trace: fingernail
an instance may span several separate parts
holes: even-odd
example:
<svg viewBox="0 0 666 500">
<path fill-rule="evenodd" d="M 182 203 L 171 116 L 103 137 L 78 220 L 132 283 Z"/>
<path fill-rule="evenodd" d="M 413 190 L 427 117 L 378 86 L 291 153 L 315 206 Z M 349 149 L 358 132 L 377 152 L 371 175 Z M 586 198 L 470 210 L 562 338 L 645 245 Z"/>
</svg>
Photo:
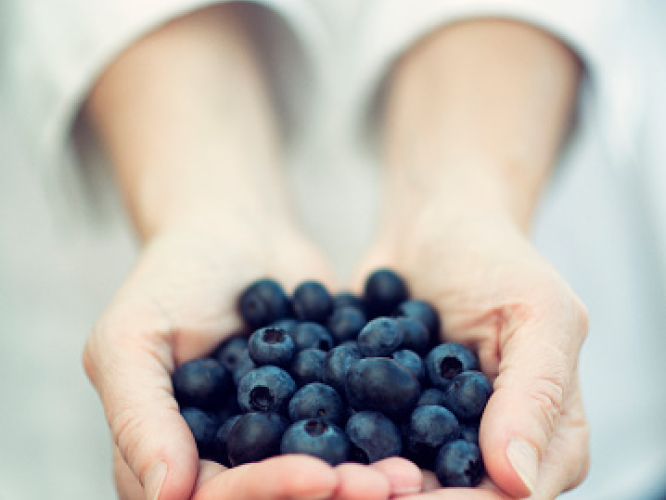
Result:
<svg viewBox="0 0 666 500">
<path fill-rule="evenodd" d="M 153 465 L 143 477 L 142 483 L 148 500 L 158 500 L 159 495 L 166 475 L 167 469 L 166 463 L 162 461 L 159 461 Z"/>
<path fill-rule="evenodd" d="M 531 494 L 533 493 L 537 479 L 539 462 L 538 452 L 536 448 L 524 440 L 519 438 L 513 438 L 510 442 L 507 448 L 507 457 L 516 472 L 519 476 Z"/>
</svg>

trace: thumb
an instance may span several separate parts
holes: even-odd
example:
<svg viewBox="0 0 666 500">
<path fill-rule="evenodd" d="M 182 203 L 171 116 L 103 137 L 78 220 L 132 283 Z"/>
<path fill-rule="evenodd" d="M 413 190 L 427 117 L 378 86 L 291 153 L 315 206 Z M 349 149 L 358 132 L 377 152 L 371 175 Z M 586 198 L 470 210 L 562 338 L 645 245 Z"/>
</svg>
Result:
<svg viewBox="0 0 666 500">
<path fill-rule="evenodd" d="M 199 462 L 196 445 L 187 425 L 180 415 L 178 406 L 173 396 L 170 374 L 173 368 L 173 356 L 168 342 L 169 326 L 157 311 L 145 306 L 133 309 L 141 313 L 132 314 L 125 311 L 120 315 L 117 308 L 100 322 L 92 332 L 85 347 L 83 359 L 85 369 L 101 399 L 114 442 L 122 457 L 141 484 L 147 500 L 165 500 L 189 498 L 195 486 Z"/>
<path fill-rule="evenodd" d="M 523 498 L 534 494 L 540 475 L 540 467 L 557 429 L 569 395 L 577 390 L 577 364 L 578 354 L 587 330 L 587 316 L 583 309 L 574 313 L 568 311 L 568 320 L 563 322 L 561 317 L 554 321 L 545 318 L 527 321 L 501 339 L 501 359 L 499 375 L 495 381 L 495 388 L 484 413 L 480 430 L 480 443 L 489 476 L 500 488 L 513 497 Z M 563 470 L 580 468 L 578 456 L 561 457 L 559 476 L 563 478 L 573 475 L 573 471 Z M 560 491 L 564 490 L 568 485 L 562 485 Z"/>
</svg>

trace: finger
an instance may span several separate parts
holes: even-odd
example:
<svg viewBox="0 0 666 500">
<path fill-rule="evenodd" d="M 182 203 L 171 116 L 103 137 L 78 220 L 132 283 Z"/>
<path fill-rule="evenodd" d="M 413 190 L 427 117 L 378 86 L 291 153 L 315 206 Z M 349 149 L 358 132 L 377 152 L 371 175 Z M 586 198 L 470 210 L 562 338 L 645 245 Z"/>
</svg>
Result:
<svg viewBox="0 0 666 500">
<path fill-rule="evenodd" d="M 582 402 L 582 397 L 576 380 L 574 389 L 568 399 L 560 418 L 558 429 L 551 440 L 547 451 L 540 465 L 538 482 L 531 500 L 549 500 L 558 496 L 565 489 L 571 489 L 580 484 L 587 475 L 589 467 L 589 429 Z"/>
<path fill-rule="evenodd" d="M 116 445 L 114 448 L 114 478 L 119 500 L 145 500 L 145 493 L 139 481 L 127 464 L 120 453 Z"/>
<path fill-rule="evenodd" d="M 204 482 L 195 495 L 194 500 L 322 500 L 332 498 L 338 485 L 338 477 L 333 468 L 321 460 L 301 455 L 289 455 L 270 458 L 260 462 L 244 464 L 224 471 Z"/>
<path fill-rule="evenodd" d="M 412 462 L 403 458 L 395 457 L 391 457 L 371 464 L 370 467 L 380 472 L 385 476 L 389 483 L 390 489 L 390 495 L 394 497 L 413 494 L 422 491 L 423 483 L 423 475 L 420 469 Z"/>
<path fill-rule="evenodd" d="M 423 492 L 429 492 L 437 489 L 441 487 L 441 486 L 436 476 L 433 472 L 428 470 L 423 470 Z"/>
<path fill-rule="evenodd" d="M 208 460 L 200 460 L 198 474 L 196 483 L 194 489 L 195 492 L 202 488 L 208 481 L 227 470 L 226 467 L 216 462 Z"/>
<path fill-rule="evenodd" d="M 332 500 L 386 500 L 390 494 L 390 484 L 387 478 L 379 471 L 371 467 L 354 463 L 343 463 L 335 468 L 339 478 L 339 485 Z"/>
<path fill-rule="evenodd" d="M 508 327 L 500 338 L 502 357 L 494 392 L 485 410 L 480 429 L 480 443 L 489 476 L 502 489 L 515 497 L 525 497 L 533 493 L 538 482 L 540 465 L 557 427 L 568 395 L 574 389 L 578 354 L 587 330 L 587 316 L 582 306 L 569 304 L 560 308 L 548 304 L 550 309 L 548 314 L 521 318 L 513 332 Z M 561 457 L 564 462 L 577 457 Z M 562 484 L 559 491 L 564 490 L 568 485 Z"/>
<path fill-rule="evenodd" d="M 144 489 L 144 498 L 164 500 L 189 498 L 195 483 L 199 463 L 197 449 L 192 435 L 180 413 L 172 392 L 170 373 L 174 366 L 169 345 L 169 326 L 154 305 L 135 300 L 131 309 L 117 304 L 89 337 L 84 354 L 84 366 L 100 396 L 114 441 L 123 459 Z"/>
<path fill-rule="evenodd" d="M 436 477 L 432 473 L 432 478 L 437 485 L 424 491 L 424 493 L 420 494 L 401 497 L 400 500 L 510 500 L 505 494 L 498 490 L 487 477 L 480 484 L 473 488 L 441 487 Z M 431 479 L 426 480 L 430 483 Z"/>
</svg>

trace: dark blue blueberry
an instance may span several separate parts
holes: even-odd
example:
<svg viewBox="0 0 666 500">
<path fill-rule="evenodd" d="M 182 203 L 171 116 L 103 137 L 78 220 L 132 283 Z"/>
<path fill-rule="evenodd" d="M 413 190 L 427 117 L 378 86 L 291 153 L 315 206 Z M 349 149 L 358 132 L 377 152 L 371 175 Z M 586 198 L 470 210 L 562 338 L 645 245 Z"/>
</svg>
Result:
<svg viewBox="0 0 666 500">
<path fill-rule="evenodd" d="M 283 367 L 288 366 L 291 362 L 296 351 L 296 347 L 292 338 L 283 330 L 270 325 L 256 330 L 250 337 L 248 347 L 249 354 L 252 359 L 258 366 L 270 364 Z"/>
<path fill-rule="evenodd" d="M 222 404 L 217 410 L 217 414 L 221 421 L 221 422 L 225 422 L 230 417 L 241 413 L 241 409 L 238 405 L 236 388 L 234 388 L 229 395 Z"/>
<path fill-rule="evenodd" d="M 325 377 L 325 365 L 327 352 L 316 348 L 308 348 L 301 351 L 297 352 L 291 364 L 290 371 L 291 375 L 300 387 L 312 382 L 323 382 Z"/>
<path fill-rule="evenodd" d="M 218 416 L 213 413 L 204 411 L 198 408 L 182 408 L 181 414 L 191 431 L 194 437 L 200 458 L 205 459 L 214 457 L 215 449 L 215 436 L 220 424 Z"/>
<path fill-rule="evenodd" d="M 346 306 L 334 310 L 328 321 L 327 326 L 328 329 L 338 344 L 348 340 L 352 340 L 356 339 L 359 333 L 367 323 L 365 315 L 359 308 Z"/>
<path fill-rule="evenodd" d="M 428 388 L 423 391 L 417 403 L 417 406 L 436 405 L 441 406 L 445 405 L 446 398 L 445 394 L 442 390 L 435 388 Z"/>
<path fill-rule="evenodd" d="M 241 409 L 246 412 L 265 412 L 286 413 L 289 401 L 297 389 L 296 383 L 286 371 L 278 367 L 270 365 L 266 365 L 248 372 L 240 381 L 238 388 L 238 403 Z"/>
<path fill-rule="evenodd" d="M 314 418 L 295 422 L 285 432 L 282 438 L 281 449 L 281 454 L 301 453 L 317 457 L 334 466 L 347 461 L 350 448 L 350 441 L 344 431 L 337 426 L 323 419 Z"/>
<path fill-rule="evenodd" d="M 459 437 L 460 430 L 458 421 L 452 412 L 441 406 L 428 405 L 418 407 L 412 412 L 407 432 L 407 447 L 411 455 L 418 458 L 418 465 L 425 468 L 431 468 L 436 455 L 443 444 Z"/>
<path fill-rule="evenodd" d="M 259 461 L 279 454 L 282 436 L 289 425 L 288 419 L 280 414 L 268 412 L 251 412 L 243 415 L 233 426 L 228 436 L 227 445 L 228 459 L 232 466 L 236 466 L 246 463 Z"/>
<path fill-rule="evenodd" d="M 389 358 L 364 358 L 352 364 L 348 369 L 345 390 L 346 396 L 350 405 L 357 410 L 368 410 L 381 411 L 391 418 L 398 418 L 411 412 L 415 406 L 421 393 L 421 386 L 416 378 L 409 369 Z"/>
<path fill-rule="evenodd" d="M 274 322 L 269 325 L 284 330 L 287 334 L 291 336 L 294 328 L 296 327 L 299 322 L 293 318 L 284 318 Z"/>
<path fill-rule="evenodd" d="M 351 365 L 362 358 L 361 354 L 356 345 L 341 345 L 334 348 L 327 353 L 324 369 L 324 382 L 337 390 L 340 394 L 345 395 L 345 388 L 347 373 Z"/>
<path fill-rule="evenodd" d="M 332 335 L 320 324 L 313 322 L 306 321 L 300 323 L 292 330 L 291 335 L 294 341 L 297 350 L 301 350 L 309 348 L 317 348 L 326 351 L 330 350 L 333 346 L 334 343 Z"/>
<path fill-rule="evenodd" d="M 445 405 L 461 420 L 479 420 L 493 390 L 492 384 L 488 378 L 482 373 L 477 371 L 465 371 L 456 376 L 451 382 L 445 390 L 446 401 Z"/>
<path fill-rule="evenodd" d="M 264 278 L 256 281 L 251 284 L 241 293 L 238 303 L 238 310 L 243 319 L 252 330 L 268 325 L 275 321 L 289 316 L 291 311 L 291 306 L 289 298 L 280 283 L 272 279 Z"/>
<path fill-rule="evenodd" d="M 248 373 L 256 368 L 256 365 L 250 356 L 248 349 L 244 349 L 239 355 L 239 359 L 237 364 L 235 368 L 232 373 L 233 382 L 237 386 L 242 378 Z"/>
<path fill-rule="evenodd" d="M 437 455 L 434 466 L 434 471 L 441 485 L 445 487 L 474 487 L 480 483 L 485 471 L 480 450 L 475 444 L 459 439 L 444 444 Z"/>
<path fill-rule="evenodd" d="M 464 424 L 460 424 L 460 430 L 461 438 L 469 442 L 479 445 L 479 429 L 478 425 L 474 424 L 470 425 Z"/>
<path fill-rule="evenodd" d="M 426 371 L 431 384 L 436 387 L 445 390 L 451 380 L 463 371 L 479 369 L 478 360 L 470 350 L 460 344 L 450 342 L 439 345 L 431 350 L 425 359 Z"/>
<path fill-rule="evenodd" d="M 337 294 L 333 298 L 333 303 L 334 309 L 345 307 L 354 307 L 364 313 L 364 303 L 363 299 L 354 294 L 350 292 L 342 292 Z"/>
<path fill-rule="evenodd" d="M 221 405 L 232 389 L 231 377 L 225 367 L 216 360 L 209 358 L 197 358 L 184 363 L 174 372 L 172 379 L 175 397 L 179 404 L 184 407 L 195 407 L 203 409 L 214 409 Z"/>
<path fill-rule="evenodd" d="M 421 355 L 425 355 L 428 351 L 431 345 L 431 335 L 423 324 L 418 320 L 412 318 L 398 317 L 396 320 L 398 327 L 403 332 L 403 347 L 414 351 Z"/>
<path fill-rule="evenodd" d="M 391 315 L 401 303 L 407 300 L 409 294 L 407 286 L 404 280 L 395 272 L 389 269 L 378 269 L 369 275 L 364 286 L 363 298 L 367 313 L 370 318 Z"/>
<path fill-rule="evenodd" d="M 397 320 L 387 317 L 379 317 L 368 322 L 358 335 L 357 341 L 359 349 L 362 355 L 366 357 L 370 357 L 391 356 L 394 352 L 400 348 L 403 340 L 403 332 L 398 327 Z"/>
<path fill-rule="evenodd" d="M 245 336 L 241 336 L 237 335 L 226 339 L 221 345 L 216 352 L 215 357 L 229 372 L 233 373 L 241 360 L 242 353 L 247 350 L 248 344 L 248 338 Z"/>
<path fill-rule="evenodd" d="M 402 451 L 402 441 L 399 429 L 389 418 L 380 412 L 372 411 L 360 411 L 351 416 L 347 422 L 345 429 L 352 444 L 350 459 L 354 461 L 366 464 L 373 463 L 388 457 L 399 456 Z"/>
<path fill-rule="evenodd" d="M 314 418 L 320 418 L 338 426 L 342 426 L 346 420 L 347 416 L 346 407 L 341 397 L 335 389 L 328 385 L 316 382 L 304 386 L 296 392 L 289 403 L 288 410 L 289 417 L 292 421 L 296 421 Z"/>
<path fill-rule="evenodd" d="M 308 280 L 299 284 L 294 291 L 292 297 L 292 303 L 295 315 L 299 319 L 303 321 L 310 321 L 323 324 L 327 321 L 333 309 L 333 299 L 324 285 L 316 281 Z"/>
<path fill-rule="evenodd" d="M 429 303 L 425 301 L 417 299 L 410 299 L 398 305 L 395 315 L 398 317 L 410 318 L 420 321 L 427 329 L 430 338 L 435 339 L 439 337 L 441 324 L 439 315 L 436 309 Z"/>
<path fill-rule="evenodd" d="M 215 435 L 215 460 L 228 467 L 231 465 L 228 457 L 227 442 L 232 429 L 242 416 L 240 413 L 229 417 L 224 422 L 218 429 Z"/>
<path fill-rule="evenodd" d="M 423 360 L 416 352 L 406 349 L 402 349 L 393 353 L 392 358 L 396 361 L 410 370 L 422 384 L 425 380 L 425 366 Z"/>
</svg>

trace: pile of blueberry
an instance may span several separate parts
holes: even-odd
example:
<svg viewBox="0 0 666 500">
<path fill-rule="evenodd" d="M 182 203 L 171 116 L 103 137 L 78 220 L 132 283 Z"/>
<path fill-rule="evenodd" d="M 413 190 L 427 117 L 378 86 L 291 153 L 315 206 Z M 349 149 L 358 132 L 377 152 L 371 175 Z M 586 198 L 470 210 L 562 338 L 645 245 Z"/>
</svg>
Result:
<svg viewBox="0 0 666 500">
<path fill-rule="evenodd" d="M 410 298 L 405 281 L 391 269 L 378 269 L 367 278 L 362 296 L 345 293 L 333 295 L 318 281 L 301 282 L 290 298 L 278 282 L 265 278 L 250 284 L 239 297 L 238 309 L 249 332 L 228 338 L 208 358 L 198 358 L 182 364 L 172 376 L 176 399 L 197 443 L 200 456 L 231 467 L 281 454 L 302 453 L 316 456 L 334 465 L 348 461 L 370 463 L 392 456 L 402 456 L 435 473 L 443 486 L 476 486 L 485 474 L 478 443 L 478 423 L 493 389 L 490 380 L 480 372 L 477 357 L 463 345 L 452 343 L 436 344 L 440 334 L 440 321 L 436 310 L 426 301 Z"/>
</svg>

